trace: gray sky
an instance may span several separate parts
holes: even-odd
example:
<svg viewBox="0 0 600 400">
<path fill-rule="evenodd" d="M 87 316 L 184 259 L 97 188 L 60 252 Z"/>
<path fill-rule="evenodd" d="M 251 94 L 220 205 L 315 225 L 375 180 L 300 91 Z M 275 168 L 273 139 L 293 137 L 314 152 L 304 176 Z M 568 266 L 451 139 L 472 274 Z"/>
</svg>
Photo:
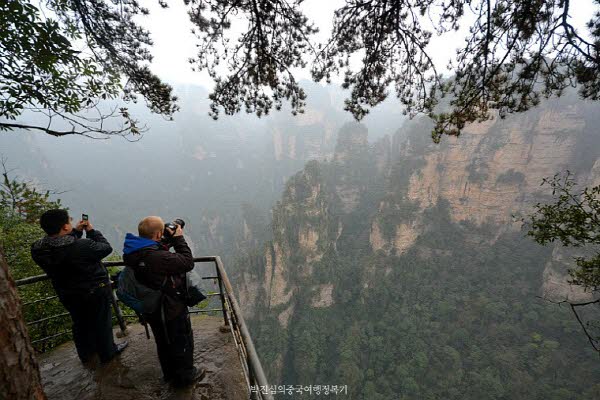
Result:
<svg viewBox="0 0 600 400">
<path fill-rule="evenodd" d="M 195 55 L 197 39 L 191 34 L 192 25 L 189 20 L 182 0 L 169 1 L 169 9 L 161 9 L 155 0 L 148 1 L 143 5 L 150 9 L 150 15 L 139 21 L 150 30 L 155 44 L 152 51 L 155 56 L 152 68 L 161 78 L 172 84 L 198 84 L 212 89 L 212 81 L 206 72 L 193 72 L 187 59 Z M 325 41 L 331 31 L 333 12 L 343 4 L 345 0 L 305 0 L 302 7 L 307 16 L 319 27 L 320 32 L 315 39 Z M 442 39 L 434 37 L 428 49 L 430 54 L 434 59 L 439 71 L 445 72 L 447 63 L 454 56 L 456 47 L 463 44 L 463 39 L 468 32 L 468 26 L 463 20 L 463 26 L 460 31 L 445 34 Z M 571 10 L 572 22 L 574 26 L 584 27 L 586 22 L 591 18 L 593 11 L 597 9 L 593 4 L 593 0 L 578 0 L 572 3 Z M 310 79 L 308 70 L 298 71 L 298 77 Z"/>
</svg>

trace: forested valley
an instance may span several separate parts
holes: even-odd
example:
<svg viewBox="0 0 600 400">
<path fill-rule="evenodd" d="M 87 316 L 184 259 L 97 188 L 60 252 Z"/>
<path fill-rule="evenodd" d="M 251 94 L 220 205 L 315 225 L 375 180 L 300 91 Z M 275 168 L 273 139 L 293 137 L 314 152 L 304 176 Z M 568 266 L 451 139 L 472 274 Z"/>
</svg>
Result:
<svg viewBox="0 0 600 400">
<path fill-rule="evenodd" d="M 366 128 L 349 123 L 340 130 L 333 160 L 323 162 L 313 161 L 289 180 L 281 200 L 273 209 L 272 241 L 239 259 L 236 270 L 240 275 L 242 299 L 248 309 L 270 377 L 276 381 L 298 383 L 317 380 L 351 385 L 351 399 L 600 399 L 598 358 L 568 306 L 556 304 L 566 299 L 593 299 L 590 295 L 567 284 L 573 253 L 566 253 L 561 245 L 542 247 L 526 236 L 527 228 L 520 219 L 538 201 L 550 198 L 551 192 L 539 183 L 554 170 L 570 169 L 581 183 L 598 182 L 600 145 L 594 134 L 598 119 L 595 105 L 577 103 L 572 97 L 542 104 L 541 108 L 516 117 L 514 121 L 497 120 L 475 126 L 457 140 L 432 146 L 426 135 L 431 126 L 423 119 L 406 123 L 395 135 L 368 143 Z M 599 318 L 594 304 L 581 315 L 590 330 Z"/>
</svg>

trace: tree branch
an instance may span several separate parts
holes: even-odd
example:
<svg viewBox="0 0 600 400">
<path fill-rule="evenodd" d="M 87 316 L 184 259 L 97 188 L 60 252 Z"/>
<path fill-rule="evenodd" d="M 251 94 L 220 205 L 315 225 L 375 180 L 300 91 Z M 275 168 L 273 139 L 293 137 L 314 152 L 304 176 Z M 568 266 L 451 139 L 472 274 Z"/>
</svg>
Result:
<svg viewBox="0 0 600 400">
<path fill-rule="evenodd" d="M 71 130 L 62 131 L 51 129 L 47 127 L 38 126 L 15 123 L 0 122 L 0 130 L 7 129 L 14 129 L 37 130 L 56 137 L 61 137 L 69 135 L 78 135 L 98 140 L 102 139 L 106 139 L 112 135 L 119 135 L 128 131 L 128 129 L 124 129 L 119 131 L 111 132 L 95 132 L 105 134 L 107 136 L 103 137 L 98 137 L 89 134 L 94 132 L 93 130 L 83 131 L 79 131 L 74 128 Z"/>
<path fill-rule="evenodd" d="M 600 352 L 600 347 L 596 346 L 599 342 L 600 344 L 600 340 L 594 339 L 587 329 L 585 325 L 581 319 L 575 307 L 581 307 L 593 304 L 597 304 L 600 303 L 600 299 L 593 300 L 588 302 L 576 303 L 572 303 L 567 300 L 565 300 L 558 302 L 539 296 L 535 296 L 538 298 L 556 305 L 568 304 L 570 307 L 587 338 L 590 343 L 596 352 Z"/>
<path fill-rule="evenodd" d="M 577 305 L 570 304 L 571 309 L 584 332 L 593 348 L 598 352 L 600 352 L 600 348 L 597 345 L 598 342 L 599 344 L 599 340 L 592 337 L 586 328 L 575 308 L 576 306 Z"/>
</svg>

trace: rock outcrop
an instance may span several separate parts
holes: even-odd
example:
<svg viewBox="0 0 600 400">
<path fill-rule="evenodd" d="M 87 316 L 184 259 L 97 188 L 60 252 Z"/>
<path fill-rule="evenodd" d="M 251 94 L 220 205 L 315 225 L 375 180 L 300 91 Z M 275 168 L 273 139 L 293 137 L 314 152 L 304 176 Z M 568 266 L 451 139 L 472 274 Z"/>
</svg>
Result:
<svg viewBox="0 0 600 400">
<path fill-rule="evenodd" d="M 543 179 L 568 170 L 574 173 L 577 181 L 583 185 L 593 185 L 598 179 L 598 166 L 600 150 L 600 140 L 596 140 L 595 123 L 599 106 L 568 98 L 549 101 L 536 110 L 502 119 L 498 118 L 467 126 L 460 137 L 445 137 L 441 145 L 423 144 L 414 139 L 414 133 L 409 136 L 398 155 L 398 163 L 405 159 L 422 162 L 411 173 L 405 199 L 415 204 L 422 210 L 435 205 L 441 199 L 448 200 L 450 207 L 450 216 L 454 222 L 469 221 L 477 225 L 488 224 L 495 226 L 499 234 L 504 231 L 522 229 L 516 217 L 530 213 L 534 204 L 548 198 L 547 188 L 539 187 Z M 566 263 L 557 260 L 548 264 L 542 293 L 564 298 L 587 297 L 580 289 L 570 286 L 566 281 L 568 265 L 573 265 L 572 258 Z M 399 251 L 403 251 L 418 233 L 418 229 L 407 230 L 406 224 L 399 223 L 396 236 L 389 241 Z M 376 249 L 385 247 L 374 230 Z M 561 250 L 556 249 L 555 255 L 561 254 Z M 583 148 L 587 148 L 586 154 L 581 154 Z"/>
</svg>

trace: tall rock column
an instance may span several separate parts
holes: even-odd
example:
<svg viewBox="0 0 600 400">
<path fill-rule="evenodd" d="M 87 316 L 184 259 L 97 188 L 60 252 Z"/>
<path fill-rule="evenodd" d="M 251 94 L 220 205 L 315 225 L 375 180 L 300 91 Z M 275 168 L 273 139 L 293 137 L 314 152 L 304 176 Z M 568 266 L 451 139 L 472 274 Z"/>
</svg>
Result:
<svg viewBox="0 0 600 400">
<path fill-rule="evenodd" d="M 20 300 L 18 296 L 15 283 L 11 277 L 3 250 L 0 245 L 0 400 L 8 399 L 13 400 L 45 400 L 46 396 L 43 391 L 37 362 L 35 358 L 21 310 Z"/>
</svg>

